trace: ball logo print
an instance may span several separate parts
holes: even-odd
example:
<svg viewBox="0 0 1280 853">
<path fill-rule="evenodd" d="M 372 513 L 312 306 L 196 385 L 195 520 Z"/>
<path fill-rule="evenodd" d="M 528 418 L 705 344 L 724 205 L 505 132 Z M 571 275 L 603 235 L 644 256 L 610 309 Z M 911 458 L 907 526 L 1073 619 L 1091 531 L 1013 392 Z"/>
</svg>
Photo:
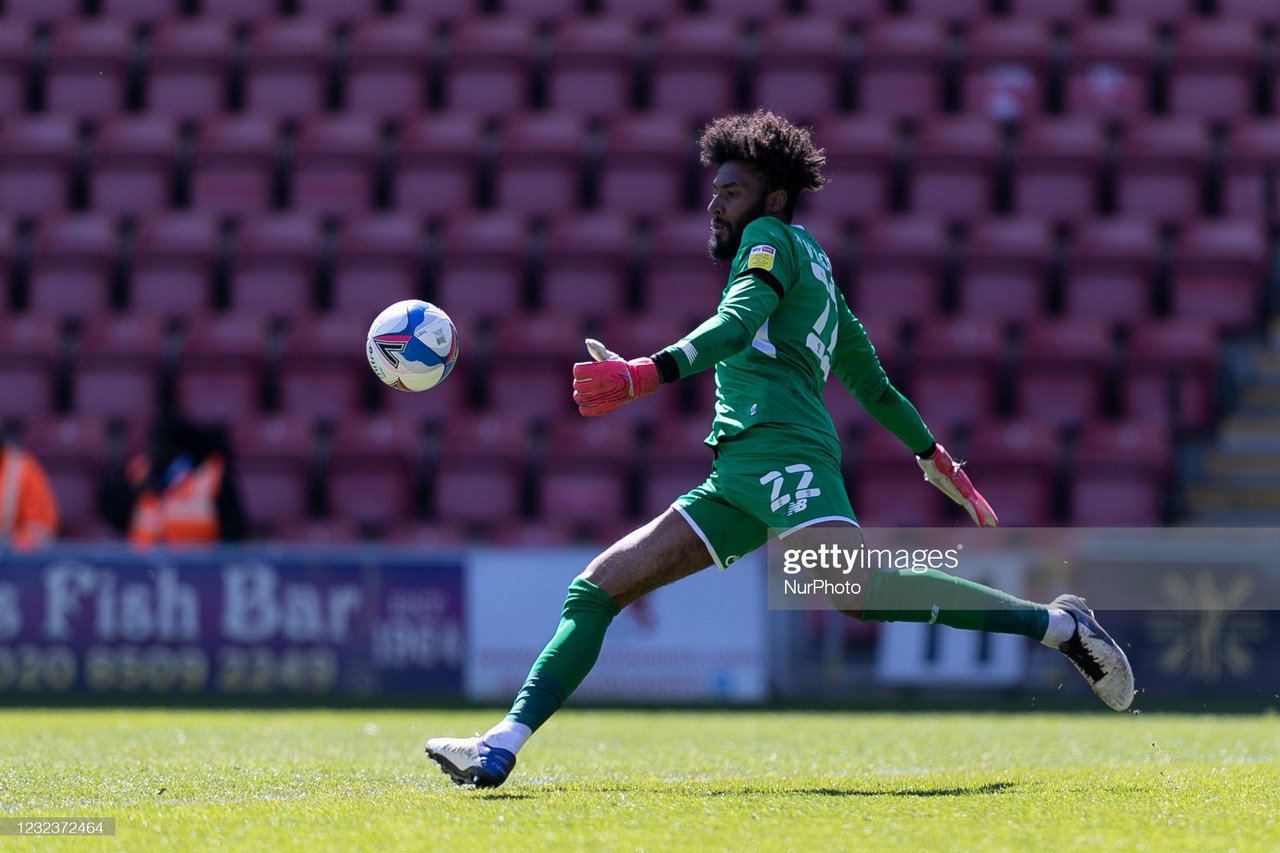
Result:
<svg viewBox="0 0 1280 853">
<path fill-rule="evenodd" d="M 402 391 L 425 391 L 440 383 L 451 371 L 458 357 L 459 347 L 456 328 L 446 313 L 433 304 L 419 300 L 405 300 L 391 305 L 379 314 L 369 329 L 366 346 L 366 356 L 373 371 L 384 384 Z"/>
</svg>

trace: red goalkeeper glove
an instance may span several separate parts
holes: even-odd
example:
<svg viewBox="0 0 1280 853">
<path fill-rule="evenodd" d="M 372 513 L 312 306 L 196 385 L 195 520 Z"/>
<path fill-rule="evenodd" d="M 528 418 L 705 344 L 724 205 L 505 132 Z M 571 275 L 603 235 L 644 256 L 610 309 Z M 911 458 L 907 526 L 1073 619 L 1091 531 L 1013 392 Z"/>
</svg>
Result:
<svg viewBox="0 0 1280 853">
<path fill-rule="evenodd" d="M 924 474 L 925 480 L 935 486 L 952 500 L 963 507 L 979 527 L 997 527 L 998 518 L 989 504 L 976 489 L 961 468 L 964 463 L 955 462 L 942 445 L 935 444 L 934 454 L 928 458 L 917 457 L 917 461 Z"/>
<path fill-rule="evenodd" d="M 623 404 L 655 392 L 660 383 L 658 370 L 651 358 L 640 358 L 626 361 L 594 339 L 586 339 L 586 345 L 594 361 L 574 363 L 573 372 L 573 398 L 583 416 L 592 417 L 607 414 Z"/>
</svg>

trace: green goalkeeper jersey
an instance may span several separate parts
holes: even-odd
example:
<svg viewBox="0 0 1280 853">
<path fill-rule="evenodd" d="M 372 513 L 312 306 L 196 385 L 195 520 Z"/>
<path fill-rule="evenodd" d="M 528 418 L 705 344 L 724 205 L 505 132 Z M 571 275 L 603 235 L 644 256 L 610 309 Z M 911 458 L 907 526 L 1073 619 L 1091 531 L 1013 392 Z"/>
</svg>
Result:
<svg viewBox="0 0 1280 853">
<path fill-rule="evenodd" d="M 850 311 L 833 278 L 830 260 L 812 235 L 801 227 L 789 225 L 774 217 L 761 217 L 747 224 L 716 314 L 674 345 L 654 356 L 666 376 L 674 369 L 683 377 L 715 365 L 716 411 L 707 443 L 712 445 L 758 424 L 792 424 L 816 431 L 838 449 L 839 442 L 821 391 L 832 371 L 868 411 L 915 453 L 930 449 L 934 439 L 912 405 L 891 385 L 861 324 Z"/>
</svg>

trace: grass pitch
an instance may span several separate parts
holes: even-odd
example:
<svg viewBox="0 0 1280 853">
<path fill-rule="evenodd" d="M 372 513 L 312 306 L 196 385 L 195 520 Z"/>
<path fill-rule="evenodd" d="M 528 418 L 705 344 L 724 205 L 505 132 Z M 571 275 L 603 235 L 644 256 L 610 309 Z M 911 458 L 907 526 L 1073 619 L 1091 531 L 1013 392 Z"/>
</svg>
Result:
<svg viewBox="0 0 1280 853">
<path fill-rule="evenodd" d="M 507 786 L 490 792 L 454 788 L 421 751 L 427 736 L 470 733 L 497 718 L 494 712 L 97 710 L 0 710 L 0 815 L 116 817 L 117 836 L 105 840 L 0 838 L 0 848 L 230 849 L 761 850 L 843 849 L 910 850 L 1066 850 L 1070 849 L 1273 850 L 1280 846 L 1280 716 L 961 714 L 564 711 L 530 742 Z"/>
</svg>

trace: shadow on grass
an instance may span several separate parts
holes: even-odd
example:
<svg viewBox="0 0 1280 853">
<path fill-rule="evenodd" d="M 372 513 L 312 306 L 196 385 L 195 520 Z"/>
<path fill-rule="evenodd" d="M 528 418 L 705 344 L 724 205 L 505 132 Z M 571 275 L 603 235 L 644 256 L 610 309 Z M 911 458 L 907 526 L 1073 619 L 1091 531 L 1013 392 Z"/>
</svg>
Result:
<svg viewBox="0 0 1280 853">
<path fill-rule="evenodd" d="M 1007 782 L 993 782 L 981 785 L 953 787 L 872 790 L 829 788 L 796 789 L 782 792 L 791 794 L 835 797 L 844 796 L 869 797 L 887 796 L 908 797 L 952 797 L 1000 793 L 1017 787 L 1017 783 Z"/>
<path fill-rule="evenodd" d="M 1002 793 L 1018 787 L 1018 783 L 1001 781 L 969 786 L 923 787 L 903 789 L 878 789 L 823 787 L 805 788 L 746 786 L 727 789 L 707 789 L 683 781 L 676 786 L 630 785 L 584 786 L 593 793 L 674 793 L 677 786 L 681 793 L 692 794 L 702 797 L 742 797 L 783 795 L 825 797 L 955 797 Z M 566 793 L 571 789 L 555 787 L 544 788 L 545 793 Z"/>
</svg>

